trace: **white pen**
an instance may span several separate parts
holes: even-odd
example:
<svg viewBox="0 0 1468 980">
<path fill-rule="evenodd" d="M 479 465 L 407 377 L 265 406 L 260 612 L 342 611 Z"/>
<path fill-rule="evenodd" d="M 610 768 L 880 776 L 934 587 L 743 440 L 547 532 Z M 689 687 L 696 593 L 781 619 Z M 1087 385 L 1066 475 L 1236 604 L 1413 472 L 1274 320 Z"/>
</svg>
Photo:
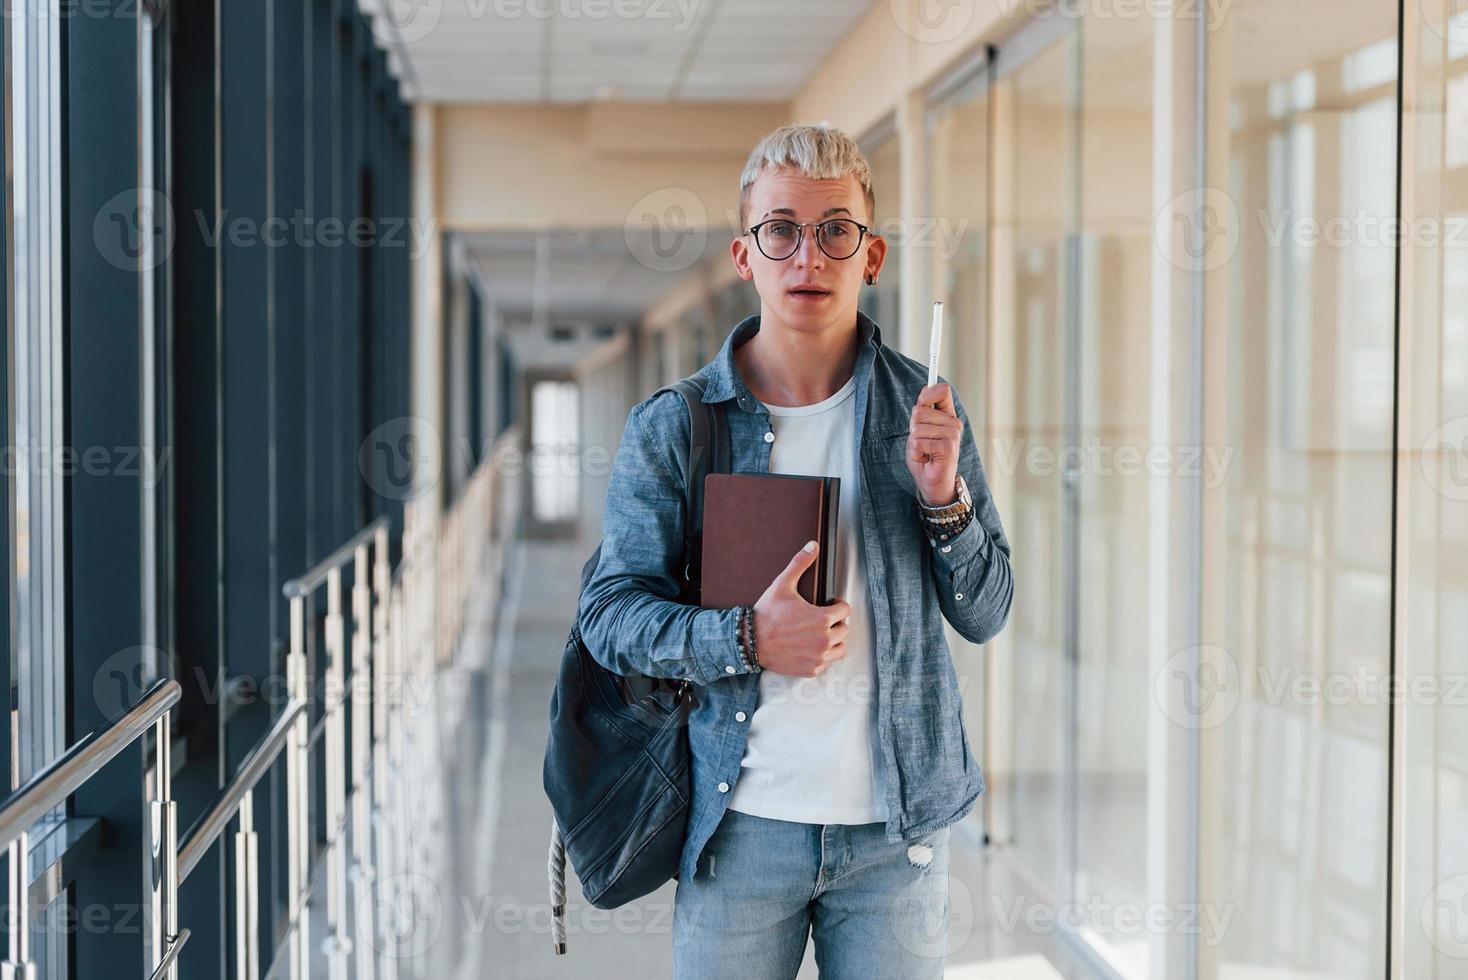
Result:
<svg viewBox="0 0 1468 980">
<path fill-rule="evenodd" d="M 928 378 L 927 383 L 930 387 L 938 382 L 938 367 L 941 345 L 943 310 L 943 305 L 941 301 L 934 301 L 933 308 L 930 347 L 930 354 L 928 364 Z"/>
</svg>

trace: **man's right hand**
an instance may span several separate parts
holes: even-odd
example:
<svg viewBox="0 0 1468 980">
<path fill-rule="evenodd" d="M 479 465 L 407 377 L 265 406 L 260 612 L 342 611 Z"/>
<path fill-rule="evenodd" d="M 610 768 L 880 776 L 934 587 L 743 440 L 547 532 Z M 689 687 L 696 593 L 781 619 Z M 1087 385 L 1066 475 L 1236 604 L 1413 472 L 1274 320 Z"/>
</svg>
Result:
<svg viewBox="0 0 1468 980">
<path fill-rule="evenodd" d="M 761 668 L 792 676 L 812 677 L 820 674 L 833 662 L 845 656 L 851 604 L 840 598 L 825 606 L 817 606 L 806 601 L 797 591 L 797 584 L 802 574 L 816 559 L 819 547 L 814 540 L 797 553 L 784 570 L 774 579 L 754 606 L 754 620 L 756 657 Z"/>
</svg>

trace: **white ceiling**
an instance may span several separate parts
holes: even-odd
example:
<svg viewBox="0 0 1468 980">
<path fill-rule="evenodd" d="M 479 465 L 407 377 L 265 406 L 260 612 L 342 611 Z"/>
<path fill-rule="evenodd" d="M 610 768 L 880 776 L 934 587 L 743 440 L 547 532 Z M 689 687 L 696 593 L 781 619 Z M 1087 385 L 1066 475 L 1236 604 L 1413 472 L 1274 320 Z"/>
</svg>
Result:
<svg viewBox="0 0 1468 980">
<path fill-rule="evenodd" d="M 872 0 L 358 0 L 411 100 L 446 102 L 576 103 L 595 99 L 787 101 L 835 45 L 872 6 Z"/>
<path fill-rule="evenodd" d="M 613 325 L 634 323 L 651 303 L 692 270 L 660 271 L 638 260 L 652 245 L 631 237 L 642 233 L 621 229 L 589 229 L 540 232 L 475 233 L 462 236 L 468 253 L 477 262 L 481 280 L 500 311 L 512 320 L 533 320 L 540 300 L 548 322 L 571 320 Z M 704 253 L 706 258 L 717 245 L 711 243 Z"/>
</svg>

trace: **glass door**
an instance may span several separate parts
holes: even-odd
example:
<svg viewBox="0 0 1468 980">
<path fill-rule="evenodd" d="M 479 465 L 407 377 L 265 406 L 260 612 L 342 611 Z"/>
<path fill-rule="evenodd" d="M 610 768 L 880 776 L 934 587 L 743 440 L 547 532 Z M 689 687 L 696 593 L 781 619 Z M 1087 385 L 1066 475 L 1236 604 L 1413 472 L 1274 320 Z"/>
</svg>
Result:
<svg viewBox="0 0 1468 980">
<path fill-rule="evenodd" d="M 948 304 L 950 375 L 960 387 L 1014 549 L 1015 601 L 1007 629 L 981 652 L 949 638 L 967 686 L 965 701 L 990 782 L 983 819 L 996 853 L 1019 872 L 1025 899 L 1061 920 L 1052 930 L 1096 975 L 1129 977 L 1458 976 L 1468 958 L 1468 887 L 1463 630 L 1468 621 L 1468 489 L 1468 235 L 1468 18 L 1449 1 L 1342 6 L 1321 0 L 1236 0 L 1197 19 L 1117 17 L 1079 0 L 1017 32 L 969 76 L 935 94 L 928 120 L 931 212 L 957 246 L 933 263 L 932 290 Z"/>
<path fill-rule="evenodd" d="M 1403 118 L 1404 201 L 1411 202 L 1402 225 L 1437 233 L 1414 235 L 1403 249 L 1397 443 L 1406 458 L 1399 461 L 1395 628 L 1398 646 L 1393 673 L 1416 684 L 1416 693 L 1399 708 L 1395 750 L 1393 900 L 1405 929 L 1400 943 L 1393 935 L 1393 967 L 1406 977 L 1445 980 L 1468 971 L 1468 697 L 1468 479 L 1468 57 L 1468 10 L 1450 0 L 1423 0 L 1417 17 L 1406 20 L 1404 84 L 1419 110 Z"/>
<path fill-rule="evenodd" d="M 1070 900 L 1087 911 L 1079 926 L 1085 939 L 1117 972 L 1129 977 L 1163 976 L 1167 970 L 1150 968 L 1152 937 L 1147 930 L 1128 927 L 1112 910 L 1148 908 L 1150 849 L 1162 846 L 1149 833 L 1149 788 L 1167 784 L 1149 777 L 1150 740 L 1186 737 L 1187 732 L 1152 726 L 1151 639 L 1155 587 L 1149 575 L 1154 473 L 1165 479 L 1184 457 L 1154 448 L 1152 352 L 1157 348 L 1152 308 L 1154 266 L 1152 161 L 1155 106 L 1152 29 L 1128 19 L 1098 16 L 1085 21 L 1075 70 L 1083 96 L 1074 149 L 1080 157 L 1073 332 L 1066 347 L 1073 416 L 1072 439 L 1061 475 L 1072 496 L 1074 542 L 1069 573 L 1074 584 L 1072 740 L 1072 847 Z"/>
<path fill-rule="evenodd" d="M 1150 28 L 1134 21 L 1070 16 L 1041 21 L 1015 36 L 991 58 L 986 75 L 948 97 L 929 123 L 935 153 L 932 209 L 945 220 L 977 219 L 988 234 L 941 268 L 937 288 L 965 328 L 952 332 L 955 370 L 983 436 L 980 446 L 1015 546 L 1016 596 L 1009 627 L 974 671 L 985 678 L 984 698 L 965 698 L 969 711 L 982 712 L 985 766 L 991 780 L 986 829 L 1032 890 L 1030 899 L 1066 921 L 1054 934 L 1102 974 L 1149 977 L 1153 935 L 1123 926 L 1116 909 L 1147 909 L 1149 856 L 1148 815 L 1152 701 L 1149 601 L 1149 469 L 1153 278 L 1152 161 L 1154 101 Z"/>
<path fill-rule="evenodd" d="M 1074 316 L 1078 174 L 1076 65 L 1078 37 L 1070 20 L 1060 18 L 1040 24 L 998 52 L 992 93 L 991 322 L 996 325 L 990 350 L 987 461 L 1006 503 L 1005 515 L 1016 556 L 1015 600 L 1008 629 L 1007 650 L 994 657 L 988 727 L 997 734 L 987 760 L 1002 788 L 992 802 L 995 839 L 1006 843 L 1018 863 L 1046 895 L 1058 901 L 1068 894 L 1074 850 L 1076 676 L 1074 654 L 1075 487 L 1062 467 L 1074 436 Z"/>
<path fill-rule="evenodd" d="M 1214 646 L 1228 711 L 1202 727 L 1208 761 L 1201 784 L 1203 812 L 1218 815 L 1203 836 L 1204 897 L 1234 914 L 1221 943 L 1205 951 L 1204 978 L 1245 970 L 1317 970 L 1336 977 L 1381 977 L 1387 956 L 1391 705 L 1376 693 L 1392 666 L 1394 329 L 1397 253 L 1390 230 L 1397 217 L 1398 71 L 1399 12 L 1395 5 L 1353 4 L 1350 17 L 1314 0 L 1238 0 L 1210 38 L 1220 52 L 1212 79 L 1227 110 L 1209 119 L 1208 138 L 1227 165 L 1224 202 L 1243 216 L 1233 256 L 1212 274 L 1225 286 L 1208 308 L 1207 384 L 1222 409 L 1208 414 L 1207 443 L 1234 449 L 1235 460 L 1205 497 L 1204 628 Z"/>
<path fill-rule="evenodd" d="M 913 242 L 922 242 L 925 253 L 919 267 L 931 276 L 930 298 L 946 304 L 940 368 L 963 402 L 991 484 L 1000 477 L 985 445 L 991 397 L 989 359 L 993 337 L 988 322 L 989 278 L 991 274 L 989 201 L 991 166 L 990 118 L 992 110 L 990 95 L 991 60 L 985 57 L 964 67 L 932 94 L 927 119 L 930 166 L 927 209 L 929 227 L 914 228 Z M 968 641 L 948 627 L 947 637 L 964 698 L 965 723 L 974 753 L 985 762 L 1001 734 L 990 726 L 995 716 L 987 710 L 989 661 L 982 648 Z M 981 800 L 972 819 L 992 834 L 993 816 L 988 810 L 995 793 L 989 792 Z"/>
</svg>

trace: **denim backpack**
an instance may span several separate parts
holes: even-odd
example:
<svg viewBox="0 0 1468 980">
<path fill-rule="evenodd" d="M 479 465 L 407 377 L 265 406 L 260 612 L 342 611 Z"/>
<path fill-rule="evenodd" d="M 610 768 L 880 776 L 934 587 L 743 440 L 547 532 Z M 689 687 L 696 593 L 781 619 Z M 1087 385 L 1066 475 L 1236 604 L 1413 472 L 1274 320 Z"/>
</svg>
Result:
<svg viewBox="0 0 1468 980">
<path fill-rule="evenodd" d="M 571 627 L 550 705 L 550 731 L 543 767 L 543 785 L 554 812 L 549 863 L 553 942 L 557 953 L 565 953 L 565 862 L 568 855 L 587 901 L 596 908 L 613 909 L 648 894 L 677 876 L 691 800 L 693 766 L 686 723 L 697 694 L 689 680 L 617 675 L 599 663 L 585 647 L 578 624 Z M 686 401 L 691 423 L 689 463 L 685 490 L 684 569 L 678 601 L 696 606 L 700 599 L 703 479 L 708 472 L 731 473 L 732 457 L 725 406 L 704 404 L 702 379 L 690 377 L 657 390 L 678 390 Z M 583 568 L 580 587 L 584 590 L 602 554 L 600 544 Z"/>
</svg>

